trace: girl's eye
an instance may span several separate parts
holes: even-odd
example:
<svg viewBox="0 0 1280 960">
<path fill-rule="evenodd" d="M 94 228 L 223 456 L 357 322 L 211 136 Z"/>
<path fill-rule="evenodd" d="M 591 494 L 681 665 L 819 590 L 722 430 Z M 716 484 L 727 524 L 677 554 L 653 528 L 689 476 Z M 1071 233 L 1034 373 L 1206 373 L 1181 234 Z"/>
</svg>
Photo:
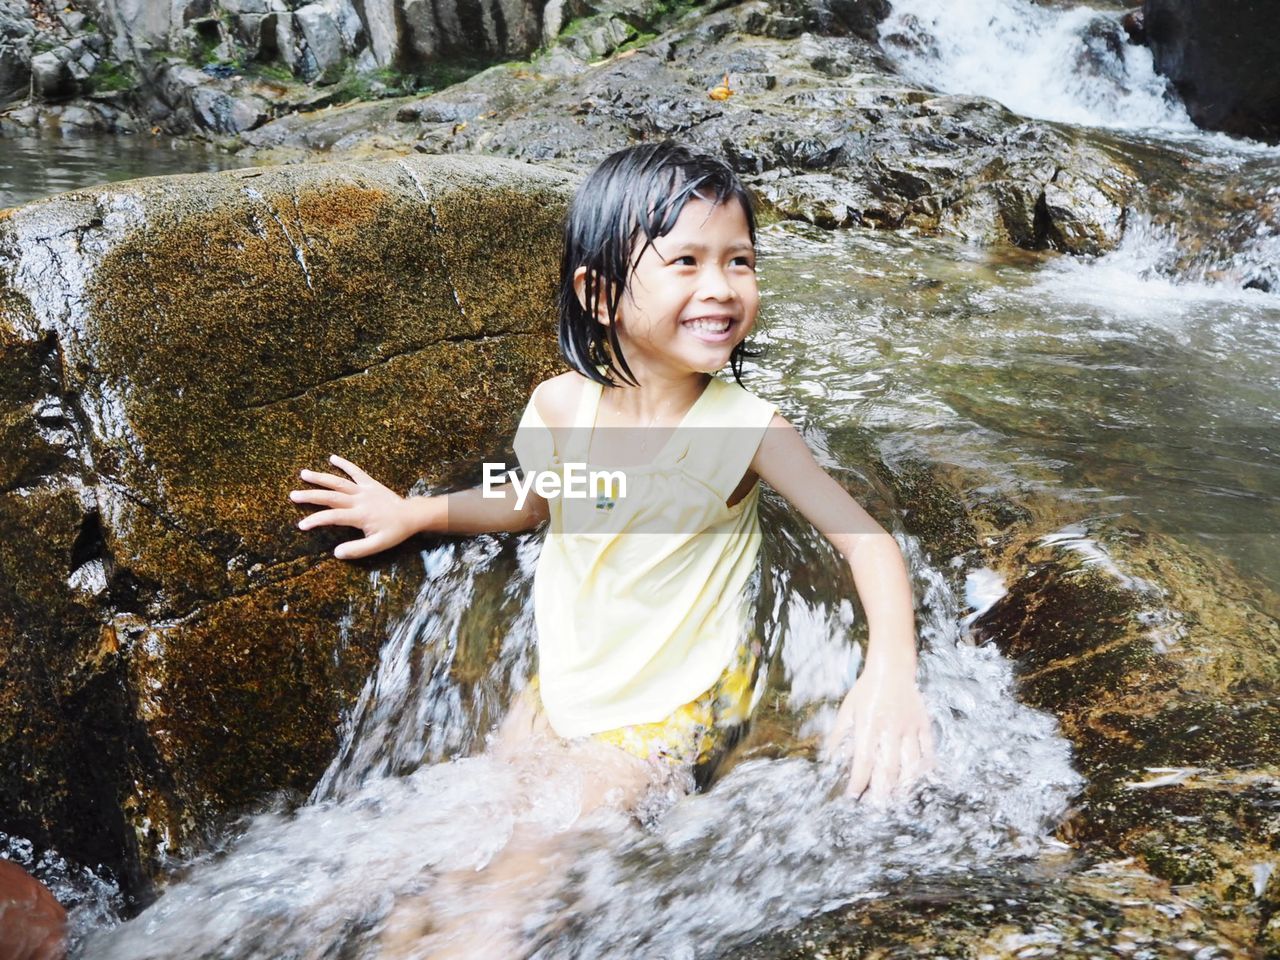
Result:
<svg viewBox="0 0 1280 960">
<path fill-rule="evenodd" d="M 691 266 L 696 265 L 696 258 L 692 255 L 685 255 L 676 258 L 675 262 L 678 264 Z"/>
<path fill-rule="evenodd" d="M 742 265 L 754 270 L 755 266 L 751 259 L 751 258 L 744 256 L 735 258 L 734 262 Z"/>
</svg>

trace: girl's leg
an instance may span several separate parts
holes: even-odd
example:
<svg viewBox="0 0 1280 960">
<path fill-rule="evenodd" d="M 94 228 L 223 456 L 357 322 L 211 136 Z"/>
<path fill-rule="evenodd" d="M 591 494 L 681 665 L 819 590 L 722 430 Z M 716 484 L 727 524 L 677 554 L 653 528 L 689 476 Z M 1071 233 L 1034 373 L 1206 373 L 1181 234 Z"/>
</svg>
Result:
<svg viewBox="0 0 1280 960">
<path fill-rule="evenodd" d="M 519 825 L 505 846 L 482 870 L 457 870 L 440 875 L 426 896 L 400 902 L 384 928 L 381 953 L 383 958 L 515 958 L 522 955 L 521 925 L 539 899 L 549 895 L 571 867 L 569 833 L 526 822 Z M 532 777 L 547 778 L 578 795 L 578 810 L 569 830 L 583 818 L 605 806 L 630 814 L 653 783 L 653 767 L 620 749 L 594 741 L 566 744 L 555 738 L 529 690 L 515 704 L 486 753 L 511 764 Z M 511 797 L 514 806 L 528 802 L 523 797 Z"/>
</svg>

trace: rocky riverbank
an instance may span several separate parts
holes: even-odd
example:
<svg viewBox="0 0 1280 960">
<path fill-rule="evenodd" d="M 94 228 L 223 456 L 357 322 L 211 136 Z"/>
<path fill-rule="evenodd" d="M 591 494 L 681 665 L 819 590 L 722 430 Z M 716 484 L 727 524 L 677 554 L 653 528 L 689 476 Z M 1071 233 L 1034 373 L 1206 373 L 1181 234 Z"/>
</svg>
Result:
<svg viewBox="0 0 1280 960">
<path fill-rule="evenodd" d="M 424 46 L 423 32 L 401 31 L 393 53 L 379 53 L 377 21 L 364 7 L 265 12 L 237 7 L 160 25 L 125 20 L 109 1 L 97 13 L 106 31 L 77 35 L 40 55 L 61 80 L 30 78 L 31 90 L 49 92 L 0 114 L 0 135 L 40 125 L 207 137 L 257 163 L 400 157 L 414 153 L 504 156 L 558 167 L 572 174 L 636 139 L 671 136 L 713 145 L 741 172 L 772 214 L 833 228 L 862 225 L 958 236 L 976 243 L 1095 256 L 1116 248 L 1135 219 L 1184 236 L 1175 269 L 1267 291 L 1277 284 L 1276 269 L 1262 256 L 1238 263 L 1237 252 L 1276 228 L 1274 203 L 1247 183 L 1215 183 L 1189 194 L 1178 186 L 1186 170 L 1141 140 L 1017 116 L 987 97 L 940 93 L 898 77 L 888 47 L 922 42 L 916 33 L 880 35 L 886 0 L 764 0 L 694 5 L 656 0 L 605 0 L 531 8 L 472 23 L 446 16 L 439 0 L 436 19 L 455 26 Z M 1091 21 L 1083 69 L 1113 69 L 1088 59 L 1115 55 L 1126 41 L 1119 8 Z M 13 51 L 55 42 L 48 30 L 86 31 L 93 20 L 65 12 L 43 33 L 8 41 L 10 97 L 22 72 Z M 120 90 L 103 89 L 102 79 L 124 52 L 128 83 Z M 329 52 L 301 26 L 313 15 L 332 25 Z M 97 71 L 76 80 L 75 55 Z M 294 40 L 265 44 L 271 29 Z"/>
<path fill-rule="evenodd" d="M 433 485 L 491 453 L 532 382 L 557 367 L 550 309 L 558 221 L 572 180 L 524 163 L 413 156 L 393 161 L 252 169 L 97 188 L 30 205 L 0 219 L 0 361 L 6 457 L 0 482 L 0 675 L 5 825 L 82 863 L 104 864 L 139 898 L 170 857 L 187 857 L 236 814 L 308 792 L 336 750 L 338 724 L 368 675 L 390 620 L 406 608 L 422 576 L 414 547 L 357 567 L 326 559 L 330 536 L 298 534 L 285 495 L 296 469 L 340 448 L 403 489 L 424 469 Z M 1072 517 L 1057 500 L 993 492 L 992 476 L 919 462 L 883 463 L 870 448 L 860 456 L 940 570 L 990 564 L 1010 588 L 974 626 L 976 642 L 995 643 L 1017 664 L 1020 696 L 1057 716 L 1089 783 L 1059 835 L 1063 859 L 1037 861 L 1022 894 L 993 906 L 995 883 L 948 886 L 822 917 L 758 946 L 757 956 L 814 956 L 821 943 L 854 957 L 887 934 L 1003 955 L 1035 943 L 1189 943 L 1227 953 L 1277 949 L 1273 853 L 1280 740 L 1271 728 L 1280 675 L 1279 601 L 1228 566 L 1167 538 Z M 758 754 L 811 750 L 773 710 L 744 749 Z"/>
</svg>

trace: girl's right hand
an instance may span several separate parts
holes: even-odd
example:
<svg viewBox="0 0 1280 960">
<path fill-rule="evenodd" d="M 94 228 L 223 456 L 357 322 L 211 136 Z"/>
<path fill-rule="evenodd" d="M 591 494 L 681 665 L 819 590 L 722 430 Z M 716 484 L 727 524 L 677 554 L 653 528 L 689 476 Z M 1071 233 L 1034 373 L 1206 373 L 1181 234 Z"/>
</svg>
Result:
<svg viewBox="0 0 1280 960">
<path fill-rule="evenodd" d="M 303 480 L 318 487 L 292 491 L 289 498 L 295 503 L 315 504 L 329 508 L 304 517 L 297 525 L 304 530 L 327 525 L 358 527 L 364 534 L 363 538 L 342 543 L 335 548 L 334 556 L 340 559 L 355 559 L 365 557 L 397 545 L 414 533 L 405 499 L 375 480 L 354 464 L 336 455 L 331 455 L 329 461 L 349 477 L 303 470 L 300 475 Z"/>
</svg>

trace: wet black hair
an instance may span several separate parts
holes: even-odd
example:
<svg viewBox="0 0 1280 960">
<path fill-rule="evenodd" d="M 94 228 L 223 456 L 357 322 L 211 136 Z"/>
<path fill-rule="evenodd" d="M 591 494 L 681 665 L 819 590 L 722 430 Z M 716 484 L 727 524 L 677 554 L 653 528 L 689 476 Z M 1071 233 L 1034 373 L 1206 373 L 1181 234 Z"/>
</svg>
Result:
<svg viewBox="0 0 1280 960">
<path fill-rule="evenodd" d="M 671 140 L 625 148 L 604 159 L 578 188 L 565 221 L 558 302 L 560 351 L 568 364 L 584 376 L 608 386 L 618 386 L 619 379 L 635 386 L 636 380 L 625 359 L 616 332 L 617 310 L 630 278 L 631 267 L 657 239 L 671 231 L 689 199 L 699 198 L 717 204 L 736 199 L 744 210 L 753 247 L 757 239 L 752 199 L 735 172 L 721 159 L 694 152 Z M 729 357 L 734 378 L 740 382 L 743 359 L 757 354 L 739 343 Z M 575 271 L 587 267 L 586 308 L 579 301 L 574 286 Z M 610 324 L 604 325 L 596 319 L 602 288 Z M 642 235 L 645 242 L 636 253 L 636 244 Z"/>
</svg>

